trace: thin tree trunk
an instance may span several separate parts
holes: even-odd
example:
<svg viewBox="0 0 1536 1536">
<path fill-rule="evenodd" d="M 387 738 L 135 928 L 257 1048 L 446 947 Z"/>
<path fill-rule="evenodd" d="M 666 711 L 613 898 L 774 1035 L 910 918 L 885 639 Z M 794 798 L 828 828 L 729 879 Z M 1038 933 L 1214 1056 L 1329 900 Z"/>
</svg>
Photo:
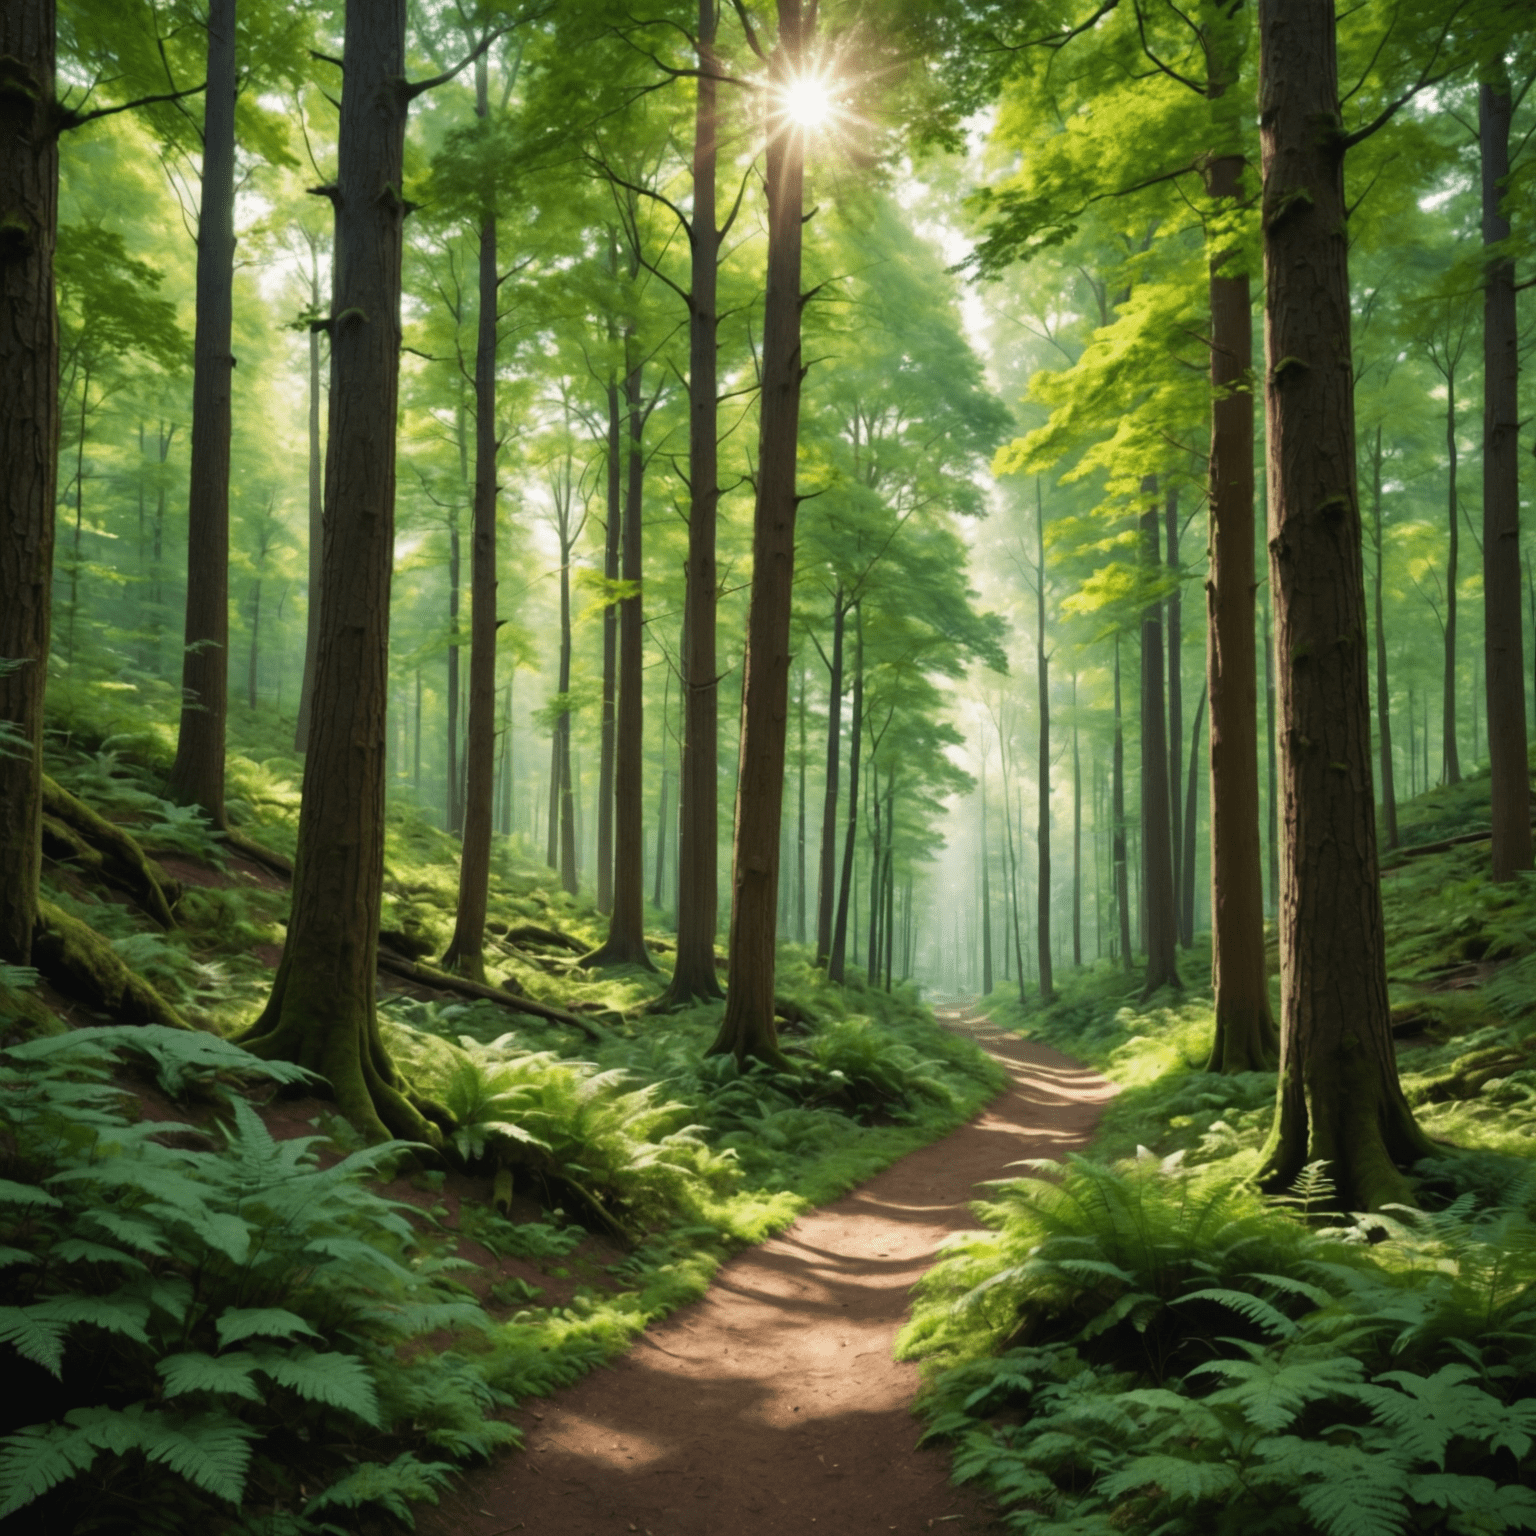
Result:
<svg viewBox="0 0 1536 1536">
<path fill-rule="evenodd" d="M 980 807 L 979 836 L 981 873 L 980 912 L 982 931 L 982 993 L 989 997 L 993 989 L 992 919 L 990 901 L 990 850 L 987 831 L 987 806 L 985 762 L 983 758 L 980 785 Z"/>
<path fill-rule="evenodd" d="M 806 784 L 807 772 L 806 687 L 806 667 L 802 658 L 800 673 L 800 682 L 798 708 L 798 804 L 796 894 L 796 939 L 801 944 L 806 943 L 807 881 L 806 853 L 807 849 L 807 828 L 806 821 L 807 799 Z"/>
<path fill-rule="evenodd" d="M 652 905 L 659 910 L 664 909 L 664 883 L 666 863 L 666 838 L 668 818 L 669 776 L 667 745 L 670 674 L 665 685 L 662 713 L 661 748 L 662 757 Z"/>
<path fill-rule="evenodd" d="M 558 841 L 558 866 L 563 890 L 574 896 L 578 890 L 576 810 L 573 779 L 572 722 L 570 709 L 563 708 L 557 723 L 558 750 L 556 778 L 552 782 L 551 831 Z M 568 695 L 571 684 L 572 656 L 573 647 L 570 584 L 571 546 L 568 537 L 562 536 L 560 593 L 561 615 L 561 643 L 559 680 L 562 699 Z"/>
<path fill-rule="evenodd" d="M 1374 604 L 1376 695 L 1381 795 L 1388 849 L 1395 849 L 1400 845 L 1393 768 L 1390 704 L 1383 604 L 1384 559 L 1382 472 L 1383 462 L 1382 427 L 1377 425 L 1371 456 L 1372 485 L 1373 537 L 1375 560 L 1373 596 Z"/>
<path fill-rule="evenodd" d="M 1167 683 L 1171 845 L 1173 852 L 1173 886 L 1176 901 L 1175 924 L 1179 945 L 1188 950 L 1193 939 L 1178 921 L 1178 900 L 1183 888 L 1183 865 L 1182 800 L 1178 792 L 1183 764 L 1182 645 L 1182 574 L 1179 552 L 1179 518 L 1177 489 L 1169 488 L 1165 508 L 1165 528 L 1168 570 L 1173 581 L 1167 600 Z"/>
<path fill-rule="evenodd" d="M 1492 879 L 1502 883 L 1533 866 L 1520 584 L 1518 452 L 1519 405 L 1518 396 L 1519 345 L 1512 256 L 1500 255 L 1487 261 L 1484 284 L 1483 558 L 1485 621 L 1484 670 L 1492 804 Z M 1485 248 L 1509 240 L 1510 225 L 1499 204 L 1508 191 L 1511 92 L 1501 63 L 1480 86 L 1480 133 L 1482 180 L 1482 232 Z"/>
<path fill-rule="evenodd" d="M 1360 521 L 1357 501 L 1343 160 L 1332 0 L 1260 0 L 1260 118 L 1263 149 L 1270 553 L 1277 628 L 1286 850 L 1280 922 L 1282 1037 L 1276 1117 L 1258 1175 L 1269 1188 L 1287 1187 L 1310 1162 L 1324 1160 L 1344 1210 L 1369 1210 L 1411 1194 L 1398 1168 L 1432 1151 L 1402 1095 L 1393 1054 L 1370 762 L 1371 739 Z"/>
<path fill-rule="evenodd" d="M 870 892 L 867 957 L 867 975 L 871 985 L 876 984 L 880 963 L 880 923 L 883 913 L 882 886 L 883 830 L 878 768 L 872 760 L 870 776 L 870 823 L 871 827 Z"/>
<path fill-rule="evenodd" d="M 1009 905 L 1014 957 L 1021 1005 L 1027 1004 L 1022 944 L 1019 885 L 1019 861 L 1013 826 L 1012 803 L 1008 769 L 1008 753 L 999 730 L 1000 768 L 1002 773 L 1006 847 L 1009 867 Z M 1023 829 L 1021 824 L 1019 831 L 1021 843 Z"/>
<path fill-rule="evenodd" d="M 498 277 L 496 216 L 493 208 L 483 210 L 479 228 L 477 337 L 475 371 L 475 451 L 471 573 L 471 641 L 463 832 L 455 933 L 443 961 L 443 968 L 481 982 L 485 980 L 483 949 L 489 890 L 496 744 L 495 721 L 497 618 L 496 532 L 497 486 L 496 388 Z M 489 113 L 487 60 L 483 54 L 475 64 L 476 113 L 483 121 Z"/>
<path fill-rule="evenodd" d="M 1455 372 L 1453 364 L 1447 371 L 1446 437 L 1448 460 L 1448 543 L 1445 603 L 1446 611 L 1443 636 L 1444 650 L 1442 689 L 1442 784 L 1453 785 L 1461 781 L 1457 735 L 1456 678 L 1459 559 L 1458 453 L 1456 441 L 1456 403 Z"/>
<path fill-rule="evenodd" d="M 1114 673 L 1114 734 L 1112 760 L 1112 859 L 1122 967 L 1129 973 L 1133 968 L 1130 925 L 1129 882 L 1127 865 L 1124 781 L 1124 739 L 1123 734 L 1120 653 L 1120 636 L 1115 636 Z"/>
<path fill-rule="evenodd" d="M 622 576 L 627 594 L 619 604 L 619 659 L 614 768 L 614 853 L 613 898 L 608 936 L 602 945 L 582 962 L 587 966 L 632 965 L 654 971 L 644 938 L 643 714 L 643 490 L 644 468 L 643 435 L 646 413 L 643 401 L 642 362 L 632 360 L 626 370 L 625 393 L 628 420 L 627 477 L 622 526 Z"/>
<path fill-rule="evenodd" d="M 717 581 L 716 532 L 718 502 L 717 399 L 718 342 L 717 279 L 720 239 L 715 216 L 718 130 L 715 43 L 717 8 L 715 0 L 698 0 L 698 65 L 691 222 L 689 425 L 689 538 L 685 596 L 684 729 L 680 787 L 679 887 L 676 962 L 664 1002 L 671 1007 L 720 996 L 714 957 L 718 912 L 718 702 L 716 626 Z"/>
<path fill-rule="evenodd" d="M 841 720 L 846 612 L 842 589 L 840 585 L 834 594 L 832 649 L 829 673 L 829 698 L 822 823 L 819 859 L 819 879 L 815 961 L 818 966 L 825 966 L 830 956 L 835 898 L 836 837 L 842 729 Z"/>
<path fill-rule="evenodd" d="M 1280 850 L 1278 812 L 1279 790 L 1279 771 L 1277 757 L 1277 702 L 1274 672 L 1274 653 L 1270 622 L 1270 608 L 1267 600 L 1262 615 L 1262 635 L 1266 696 L 1266 723 L 1268 782 L 1266 817 L 1268 840 L 1268 901 L 1270 913 L 1279 914 Z"/>
<path fill-rule="evenodd" d="M 1074 671 L 1072 682 L 1073 719 L 1072 724 L 1073 788 L 1073 884 L 1072 929 L 1073 965 L 1080 968 L 1082 964 L 1082 793 L 1077 706 L 1077 676 Z"/>
<path fill-rule="evenodd" d="M 860 763 L 863 728 L 863 689 L 864 679 L 861 604 L 855 603 L 853 608 L 856 633 L 854 675 L 851 710 L 848 791 L 848 811 L 842 860 L 842 867 L 828 968 L 828 979 L 838 983 L 844 982 L 849 914 L 853 878 L 860 784 Z"/>
<path fill-rule="evenodd" d="M 1180 894 L 1181 926 L 1192 935 L 1195 927 L 1195 900 L 1197 881 L 1195 866 L 1197 845 L 1199 767 L 1201 759 L 1200 738 L 1206 700 L 1206 687 L 1202 687 L 1192 728 L 1183 829 L 1184 845 L 1183 868 L 1183 884 Z"/>
<path fill-rule="evenodd" d="M 446 1115 L 410 1094 L 393 1066 L 380 1036 L 375 1008 L 375 972 L 383 877 L 385 704 L 387 697 L 390 583 L 394 556 L 395 445 L 398 402 L 402 229 L 406 206 L 400 196 L 406 118 L 413 91 L 405 85 L 404 0 L 349 0 L 345 17 L 345 81 L 340 116 L 331 332 L 332 381 L 326 471 L 325 546 L 312 724 L 304 775 L 291 913 L 284 952 L 267 1006 L 244 1042 L 262 1057 L 296 1060 L 325 1076 L 346 1119 L 373 1140 L 393 1135 L 439 1146 Z"/>
<path fill-rule="evenodd" d="M 775 908 L 779 830 L 782 808 L 796 510 L 796 465 L 802 361 L 800 327 L 805 134 L 779 105 L 770 109 L 765 178 L 768 203 L 768 267 L 763 328 L 758 481 L 743 699 L 738 800 L 733 853 L 733 899 L 729 949 L 730 983 L 725 1013 L 712 1051 L 779 1060 L 773 998 L 776 953 Z M 782 94 L 810 56 L 816 11 L 802 12 L 802 0 L 777 0 L 778 40 L 770 62 L 770 83 Z"/>
<path fill-rule="evenodd" d="M 446 704 L 447 712 L 445 794 L 445 828 L 452 834 L 461 830 L 461 809 L 459 797 L 459 712 L 460 690 L 459 653 L 459 625 L 461 570 L 461 548 L 458 521 L 458 507 L 449 509 L 449 587 Z M 458 431 L 461 459 L 467 480 L 467 449 L 462 408 L 459 412 Z"/>
<path fill-rule="evenodd" d="M 30 965 L 38 909 L 41 850 L 43 710 L 49 648 L 59 440 L 58 350 L 53 263 L 57 229 L 58 173 L 55 85 L 55 8 L 53 0 L 16 0 L 0 8 L 0 56 L 6 60 L 9 94 L 0 122 L 0 202 L 8 228 L 7 257 L 0 265 L 0 435 L 0 540 L 0 643 L 0 722 L 13 734 L 0 760 L 0 961 Z"/>
<path fill-rule="evenodd" d="M 200 807 L 218 829 L 228 827 L 224 800 L 225 740 L 228 699 L 228 638 L 229 491 L 233 355 L 231 349 L 233 295 L 236 59 L 236 0 L 208 0 L 207 25 L 208 46 L 197 254 L 192 433 L 188 523 L 188 573 L 182 683 L 183 704 L 176 757 L 168 778 L 168 796 L 178 804 Z"/>
<path fill-rule="evenodd" d="M 1173 883 L 1164 668 L 1161 602 L 1155 601 L 1143 609 L 1141 660 L 1141 768 L 1142 802 L 1141 808 L 1142 900 L 1146 923 L 1147 970 L 1142 997 L 1149 998 L 1163 985 L 1181 987 L 1176 958 L 1176 913 Z M 1152 503 L 1141 517 L 1142 554 L 1153 576 L 1159 565 L 1160 544 L 1157 504 Z M 1143 481 L 1143 491 L 1156 494 L 1155 477 Z"/>
<path fill-rule="evenodd" d="M 1221 1072 L 1260 1070 L 1273 1064 L 1279 1043 L 1270 1011 L 1265 956 L 1263 875 L 1259 820 L 1255 630 L 1254 402 L 1250 279 L 1238 252 L 1226 247 L 1210 255 L 1211 351 L 1210 561 L 1207 582 L 1207 691 L 1210 713 L 1212 971 L 1215 1027 L 1209 1070 Z M 1206 176 L 1210 195 L 1230 207 L 1242 196 L 1246 162 L 1241 153 L 1229 152 L 1213 160 Z M 1213 67 L 1209 94 L 1220 99 L 1231 82 L 1225 73 Z M 1193 892 L 1186 907 L 1192 940 Z"/>
<path fill-rule="evenodd" d="M 1045 629 L 1045 586 L 1044 515 L 1040 484 L 1037 476 L 1036 647 L 1037 683 L 1037 705 L 1039 716 L 1037 781 L 1038 796 L 1037 847 L 1037 949 L 1040 999 L 1048 1004 L 1054 997 L 1051 928 L 1050 708 L 1048 664 Z"/>
<path fill-rule="evenodd" d="M 295 730 L 295 751 L 301 756 L 307 749 L 312 710 L 315 656 L 318 646 L 323 535 L 323 500 L 321 435 L 321 390 L 320 329 L 312 323 L 308 335 L 309 382 L 308 386 L 307 589 L 306 639 L 300 701 Z M 320 317 L 322 300 L 317 243 L 311 242 L 310 303 L 312 318 Z"/>
<path fill-rule="evenodd" d="M 253 585 L 252 616 L 251 636 L 248 654 L 247 696 L 249 709 L 254 712 L 257 706 L 258 661 L 259 653 L 261 588 L 261 579 L 258 574 Z"/>
<path fill-rule="evenodd" d="M 603 659 L 596 862 L 596 908 L 601 914 L 611 913 L 613 898 L 613 829 L 616 726 L 618 615 L 614 603 L 607 601 L 603 611 Z M 610 585 L 618 580 L 620 565 L 620 538 L 622 523 L 622 427 L 618 383 L 611 376 L 607 386 L 608 420 L 607 474 L 604 576 Z M 616 255 L 611 252 L 611 259 L 616 268 Z"/>
</svg>

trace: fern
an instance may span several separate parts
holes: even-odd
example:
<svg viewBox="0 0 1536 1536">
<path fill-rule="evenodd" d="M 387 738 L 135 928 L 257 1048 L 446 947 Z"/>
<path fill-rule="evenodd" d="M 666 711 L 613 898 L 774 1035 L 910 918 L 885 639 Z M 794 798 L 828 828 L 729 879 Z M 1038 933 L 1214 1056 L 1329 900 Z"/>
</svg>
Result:
<svg viewBox="0 0 1536 1536">
<path fill-rule="evenodd" d="M 445 1485 L 452 1471 L 451 1464 L 440 1462 L 421 1462 L 412 1453 L 405 1453 L 389 1463 L 364 1463 L 309 1502 L 305 1509 L 306 1516 L 332 1509 L 355 1510 L 375 1505 L 414 1528 L 409 1504 L 425 1500 L 437 1503 L 437 1491 Z"/>
</svg>

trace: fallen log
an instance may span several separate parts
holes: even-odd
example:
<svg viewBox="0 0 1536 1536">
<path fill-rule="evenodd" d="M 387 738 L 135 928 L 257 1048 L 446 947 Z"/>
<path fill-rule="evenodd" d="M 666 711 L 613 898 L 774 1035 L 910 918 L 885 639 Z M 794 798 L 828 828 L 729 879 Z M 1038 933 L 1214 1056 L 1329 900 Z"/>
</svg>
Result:
<svg viewBox="0 0 1536 1536">
<path fill-rule="evenodd" d="M 402 957 L 380 948 L 377 957 L 378 968 L 426 987 L 495 1003 L 511 1011 L 576 1028 L 599 1044 L 608 1038 L 599 1025 L 574 1013 L 525 997 L 515 995 L 503 989 L 472 981 Z"/>
<path fill-rule="evenodd" d="M 45 843 L 51 857 L 74 862 L 126 893 L 135 903 L 165 930 L 176 925 L 171 908 L 181 893 L 180 886 L 152 864 L 141 845 L 128 831 L 105 818 L 46 774 L 43 778 L 43 819 Z"/>
<path fill-rule="evenodd" d="M 41 900 L 33 940 L 33 964 L 57 990 L 118 1021 L 133 1024 L 161 1024 L 186 1030 L 192 1027 L 149 981 L 130 968 L 102 935 L 47 900 Z"/>
</svg>

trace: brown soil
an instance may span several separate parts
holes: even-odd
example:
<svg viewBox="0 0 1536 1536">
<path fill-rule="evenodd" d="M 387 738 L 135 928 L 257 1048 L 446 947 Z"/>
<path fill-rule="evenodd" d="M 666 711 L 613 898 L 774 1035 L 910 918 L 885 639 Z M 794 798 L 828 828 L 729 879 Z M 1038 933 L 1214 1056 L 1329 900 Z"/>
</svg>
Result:
<svg viewBox="0 0 1536 1536">
<path fill-rule="evenodd" d="M 519 1530 L 546 1536 L 757 1536 L 762 1533 L 821 1531 L 836 1536 L 935 1531 L 976 1536 L 999 1529 L 993 1513 L 975 1492 L 950 1486 L 948 1452 L 914 1448 L 920 1429 L 910 1412 L 918 1371 L 891 1358 L 893 1338 L 908 1315 L 908 1293 L 950 1233 L 976 1225 L 967 1207 L 980 1180 L 1002 1177 L 1015 1159 L 1061 1155 L 1085 1143 L 1113 1087 L 1051 1048 L 1006 1035 L 958 1008 L 939 1009 L 940 1020 L 973 1036 L 1006 1065 L 1015 1082 L 976 1119 L 945 1139 L 900 1161 L 838 1203 L 806 1215 L 779 1237 L 725 1264 L 707 1296 L 653 1328 L 616 1365 L 518 1413 L 528 1448 L 469 1475 L 417 1522 L 423 1536 L 502 1536 Z"/>
</svg>

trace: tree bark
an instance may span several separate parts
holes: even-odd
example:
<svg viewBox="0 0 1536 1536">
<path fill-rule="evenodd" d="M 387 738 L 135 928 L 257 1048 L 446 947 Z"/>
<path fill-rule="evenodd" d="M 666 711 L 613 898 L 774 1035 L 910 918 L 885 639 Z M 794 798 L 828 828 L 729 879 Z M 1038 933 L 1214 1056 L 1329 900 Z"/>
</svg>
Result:
<svg viewBox="0 0 1536 1536">
<path fill-rule="evenodd" d="M 0 259 L 0 507 L 0 658 L 0 726 L 6 734 L 0 764 L 0 961 L 30 965 L 38 912 L 41 851 L 43 712 L 49 647 L 59 421 L 58 406 L 58 347 L 53 270 L 58 204 L 58 156 L 55 90 L 55 0 L 17 0 L 0 8 L 0 58 L 5 58 L 10 87 L 0 99 L 0 207 L 5 209 L 5 243 Z"/>
<path fill-rule="evenodd" d="M 992 916 L 990 902 L 990 850 L 988 841 L 985 761 L 983 758 L 980 782 L 980 805 L 979 835 L 981 869 L 980 908 L 982 946 L 982 996 L 990 996 L 993 986 Z"/>
<path fill-rule="evenodd" d="M 693 203 L 690 222 L 689 523 L 685 596 L 684 729 L 680 779 L 677 945 L 673 974 L 661 1005 L 676 1007 L 721 996 L 714 959 L 718 912 L 718 728 L 716 527 L 718 508 L 718 270 L 720 241 L 716 204 L 718 122 L 715 42 L 717 19 L 716 0 L 698 0 L 698 70 L 693 157 Z"/>
<path fill-rule="evenodd" d="M 601 914 L 611 913 L 613 898 L 613 862 L 614 769 L 616 742 L 618 615 L 616 606 L 609 599 L 603 609 L 603 658 L 596 861 L 596 908 Z M 608 426 L 604 577 L 610 585 L 618 580 L 620 568 L 620 540 L 622 524 L 622 423 L 618 382 L 611 376 L 607 386 Z"/>
<path fill-rule="evenodd" d="M 1036 644 L 1037 682 L 1037 704 L 1039 716 L 1037 784 L 1038 792 L 1037 851 L 1038 864 L 1037 925 L 1038 984 L 1040 999 L 1048 1004 L 1054 997 L 1051 933 L 1050 702 L 1045 627 L 1046 616 L 1045 587 L 1044 512 L 1037 478 Z"/>
<path fill-rule="evenodd" d="M 455 933 L 443 960 L 443 968 L 482 983 L 485 979 L 483 944 L 489 892 L 496 740 L 497 558 L 497 493 L 496 376 L 499 286 L 495 211 L 484 210 L 479 227 L 477 339 L 475 369 L 475 469 L 471 561 L 471 642 L 463 831 Z M 489 115 L 487 59 L 483 54 L 475 64 L 476 114 L 482 120 Z"/>
<path fill-rule="evenodd" d="M 643 492 L 644 470 L 643 433 L 647 413 L 643 401 L 643 364 L 636 359 L 627 367 L 624 389 L 628 423 L 627 475 L 622 524 L 622 577 L 628 594 L 618 606 L 619 659 L 614 766 L 614 836 L 613 895 L 608 936 L 601 946 L 581 962 L 588 967 L 631 965 L 654 971 L 644 938 L 643 699 Z"/>
<path fill-rule="evenodd" d="M 807 871 L 806 861 L 807 841 L 806 810 L 807 741 L 805 685 L 806 681 L 805 666 L 803 658 L 801 664 L 798 709 L 799 740 L 798 745 L 798 806 L 796 900 L 796 939 L 802 944 L 806 943 L 807 933 L 806 921 Z"/>
<path fill-rule="evenodd" d="M 330 190 L 336 215 L 323 571 L 312 724 L 305 768 L 291 911 L 284 951 L 268 1003 L 244 1041 L 259 1056 L 295 1060 L 327 1077 L 343 1115 L 375 1141 L 392 1135 L 440 1146 L 442 1113 L 410 1093 L 396 1071 L 380 1037 L 375 1006 L 375 971 L 382 892 L 385 807 L 384 754 L 390 584 L 393 562 L 403 203 L 400 192 L 406 119 L 412 93 L 404 78 L 405 0 L 349 0 L 345 18 L 345 80 L 340 117 L 337 184 Z"/>
<path fill-rule="evenodd" d="M 1267 866 L 1269 911 L 1277 915 L 1279 909 L 1280 851 L 1278 810 L 1279 792 L 1279 774 L 1277 754 L 1277 703 L 1269 604 L 1266 600 L 1262 615 L 1262 635 L 1266 696 L 1266 731 L 1268 778 L 1266 818 L 1268 839 L 1268 859 Z"/>
<path fill-rule="evenodd" d="M 1260 101 L 1268 370 L 1266 388 L 1271 574 L 1276 620 L 1286 852 L 1280 916 L 1282 1031 L 1277 1110 L 1259 1175 L 1269 1188 L 1286 1187 L 1311 1162 L 1324 1161 L 1344 1209 L 1372 1209 L 1410 1194 L 1398 1168 L 1431 1151 L 1399 1088 L 1391 1035 L 1370 759 L 1371 742 L 1360 518 L 1357 506 L 1343 159 L 1332 0 L 1260 0 Z"/>
<path fill-rule="evenodd" d="M 1374 610 L 1377 721 L 1382 804 L 1388 849 L 1398 848 L 1399 840 L 1391 730 L 1391 718 L 1384 619 L 1384 550 L 1382 472 L 1383 463 L 1382 428 L 1377 425 L 1371 457 L 1372 478 L 1373 539 L 1375 558 L 1373 594 Z M 1518 587 L 1516 620 L 1518 625 Z"/>
<path fill-rule="evenodd" d="M 1181 987 L 1176 954 L 1176 913 L 1173 878 L 1165 691 L 1161 600 L 1154 600 L 1143 609 L 1141 659 L 1141 807 L 1142 899 L 1146 922 L 1147 968 L 1142 997 L 1147 999 L 1163 986 Z M 1142 552 L 1149 578 L 1154 578 L 1161 564 L 1157 504 L 1153 501 L 1141 515 Z M 1147 476 L 1142 490 L 1155 496 L 1156 478 Z"/>
<path fill-rule="evenodd" d="M 321 437 L 321 398 L 320 329 L 311 323 L 308 338 L 309 383 L 308 387 L 307 584 L 306 639 L 300 698 L 294 737 L 295 752 L 302 756 L 306 752 L 311 721 L 315 657 L 318 647 L 320 595 L 322 585 L 323 501 Z M 317 243 L 311 242 L 310 304 L 312 320 L 320 316 L 322 300 Z"/>
<path fill-rule="evenodd" d="M 1250 280 L 1237 251 L 1225 249 L 1211 253 L 1209 283 L 1212 335 L 1211 366 L 1210 555 L 1207 583 L 1207 691 L 1210 713 L 1212 972 L 1216 1029 L 1208 1070 L 1223 1072 L 1259 1071 L 1273 1064 L 1279 1044 L 1270 1009 L 1265 954 L 1263 872 L 1259 822 L 1257 684 L 1255 655 L 1254 410 Z M 1226 154 L 1211 162 L 1206 184 L 1212 197 L 1231 207 L 1241 198 L 1246 162 L 1240 154 Z M 1211 92 L 1224 93 L 1226 79 L 1213 70 Z M 1193 894 L 1187 908 L 1192 939 Z"/>
<path fill-rule="evenodd" d="M 818 966 L 825 966 L 831 953 L 836 861 L 835 847 L 841 754 L 841 709 L 842 703 L 846 609 L 841 585 L 834 594 L 832 649 L 829 671 L 829 699 L 822 824 L 819 859 L 819 879 L 815 961 Z"/>
<path fill-rule="evenodd" d="M 236 71 L 236 0 L 209 0 L 207 19 L 208 51 L 196 272 L 196 317 L 188 529 L 188 570 L 182 684 L 183 702 L 176 755 L 168 780 L 168 797 L 179 804 L 200 807 L 216 828 L 227 828 L 224 793 L 228 688 L 228 640 L 229 494 L 233 358 L 231 349 L 234 237 L 234 183 Z"/>
<path fill-rule="evenodd" d="M 1533 866 L 1520 581 L 1518 453 L 1519 404 L 1518 395 L 1519 352 L 1513 258 L 1497 253 L 1487 258 L 1484 287 L 1483 557 L 1485 620 L 1484 661 L 1492 803 L 1492 879 L 1502 883 Z M 1499 206 L 1508 186 L 1511 93 L 1501 65 L 1496 76 L 1480 85 L 1480 135 L 1482 170 L 1482 233 L 1485 249 L 1509 240 L 1510 225 Z"/>
<path fill-rule="evenodd" d="M 782 806 L 796 512 L 796 465 L 802 361 L 800 327 L 805 134 L 778 103 L 770 106 L 765 178 L 768 201 L 768 266 L 762 356 L 758 483 L 754 521 L 752 578 L 743 697 L 738 799 L 733 852 L 733 897 L 729 947 L 730 983 L 722 1025 L 711 1051 L 781 1061 L 773 1015 L 779 828 Z M 778 39 L 770 61 L 770 82 L 781 93 L 798 74 L 809 49 L 816 11 L 802 11 L 802 0 L 777 0 Z"/>
<path fill-rule="evenodd" d="M 853 882 L 860 784 L 861 745 L 863 732 L 863 695 L 864 677 L 861 604 L 855 603 L 853 607 L 856 633 L 854 675 L 851 710 L 848 788 L 848 806 L 841 874 L 828 968 L 828 979 L 841 985 L 845 978 L 848 924 Z"/>
<path fill-rule="evenodd" d="M 1112 858 L 1122 967 L 1129 973 L 1133 967 L 1131 937 L 1125 821 L 1124 766 L 1120 654 L 1120 636 L 1115 636 L 1114 673 L 1114 734 L 1112 760 Z"/>
</svg>

